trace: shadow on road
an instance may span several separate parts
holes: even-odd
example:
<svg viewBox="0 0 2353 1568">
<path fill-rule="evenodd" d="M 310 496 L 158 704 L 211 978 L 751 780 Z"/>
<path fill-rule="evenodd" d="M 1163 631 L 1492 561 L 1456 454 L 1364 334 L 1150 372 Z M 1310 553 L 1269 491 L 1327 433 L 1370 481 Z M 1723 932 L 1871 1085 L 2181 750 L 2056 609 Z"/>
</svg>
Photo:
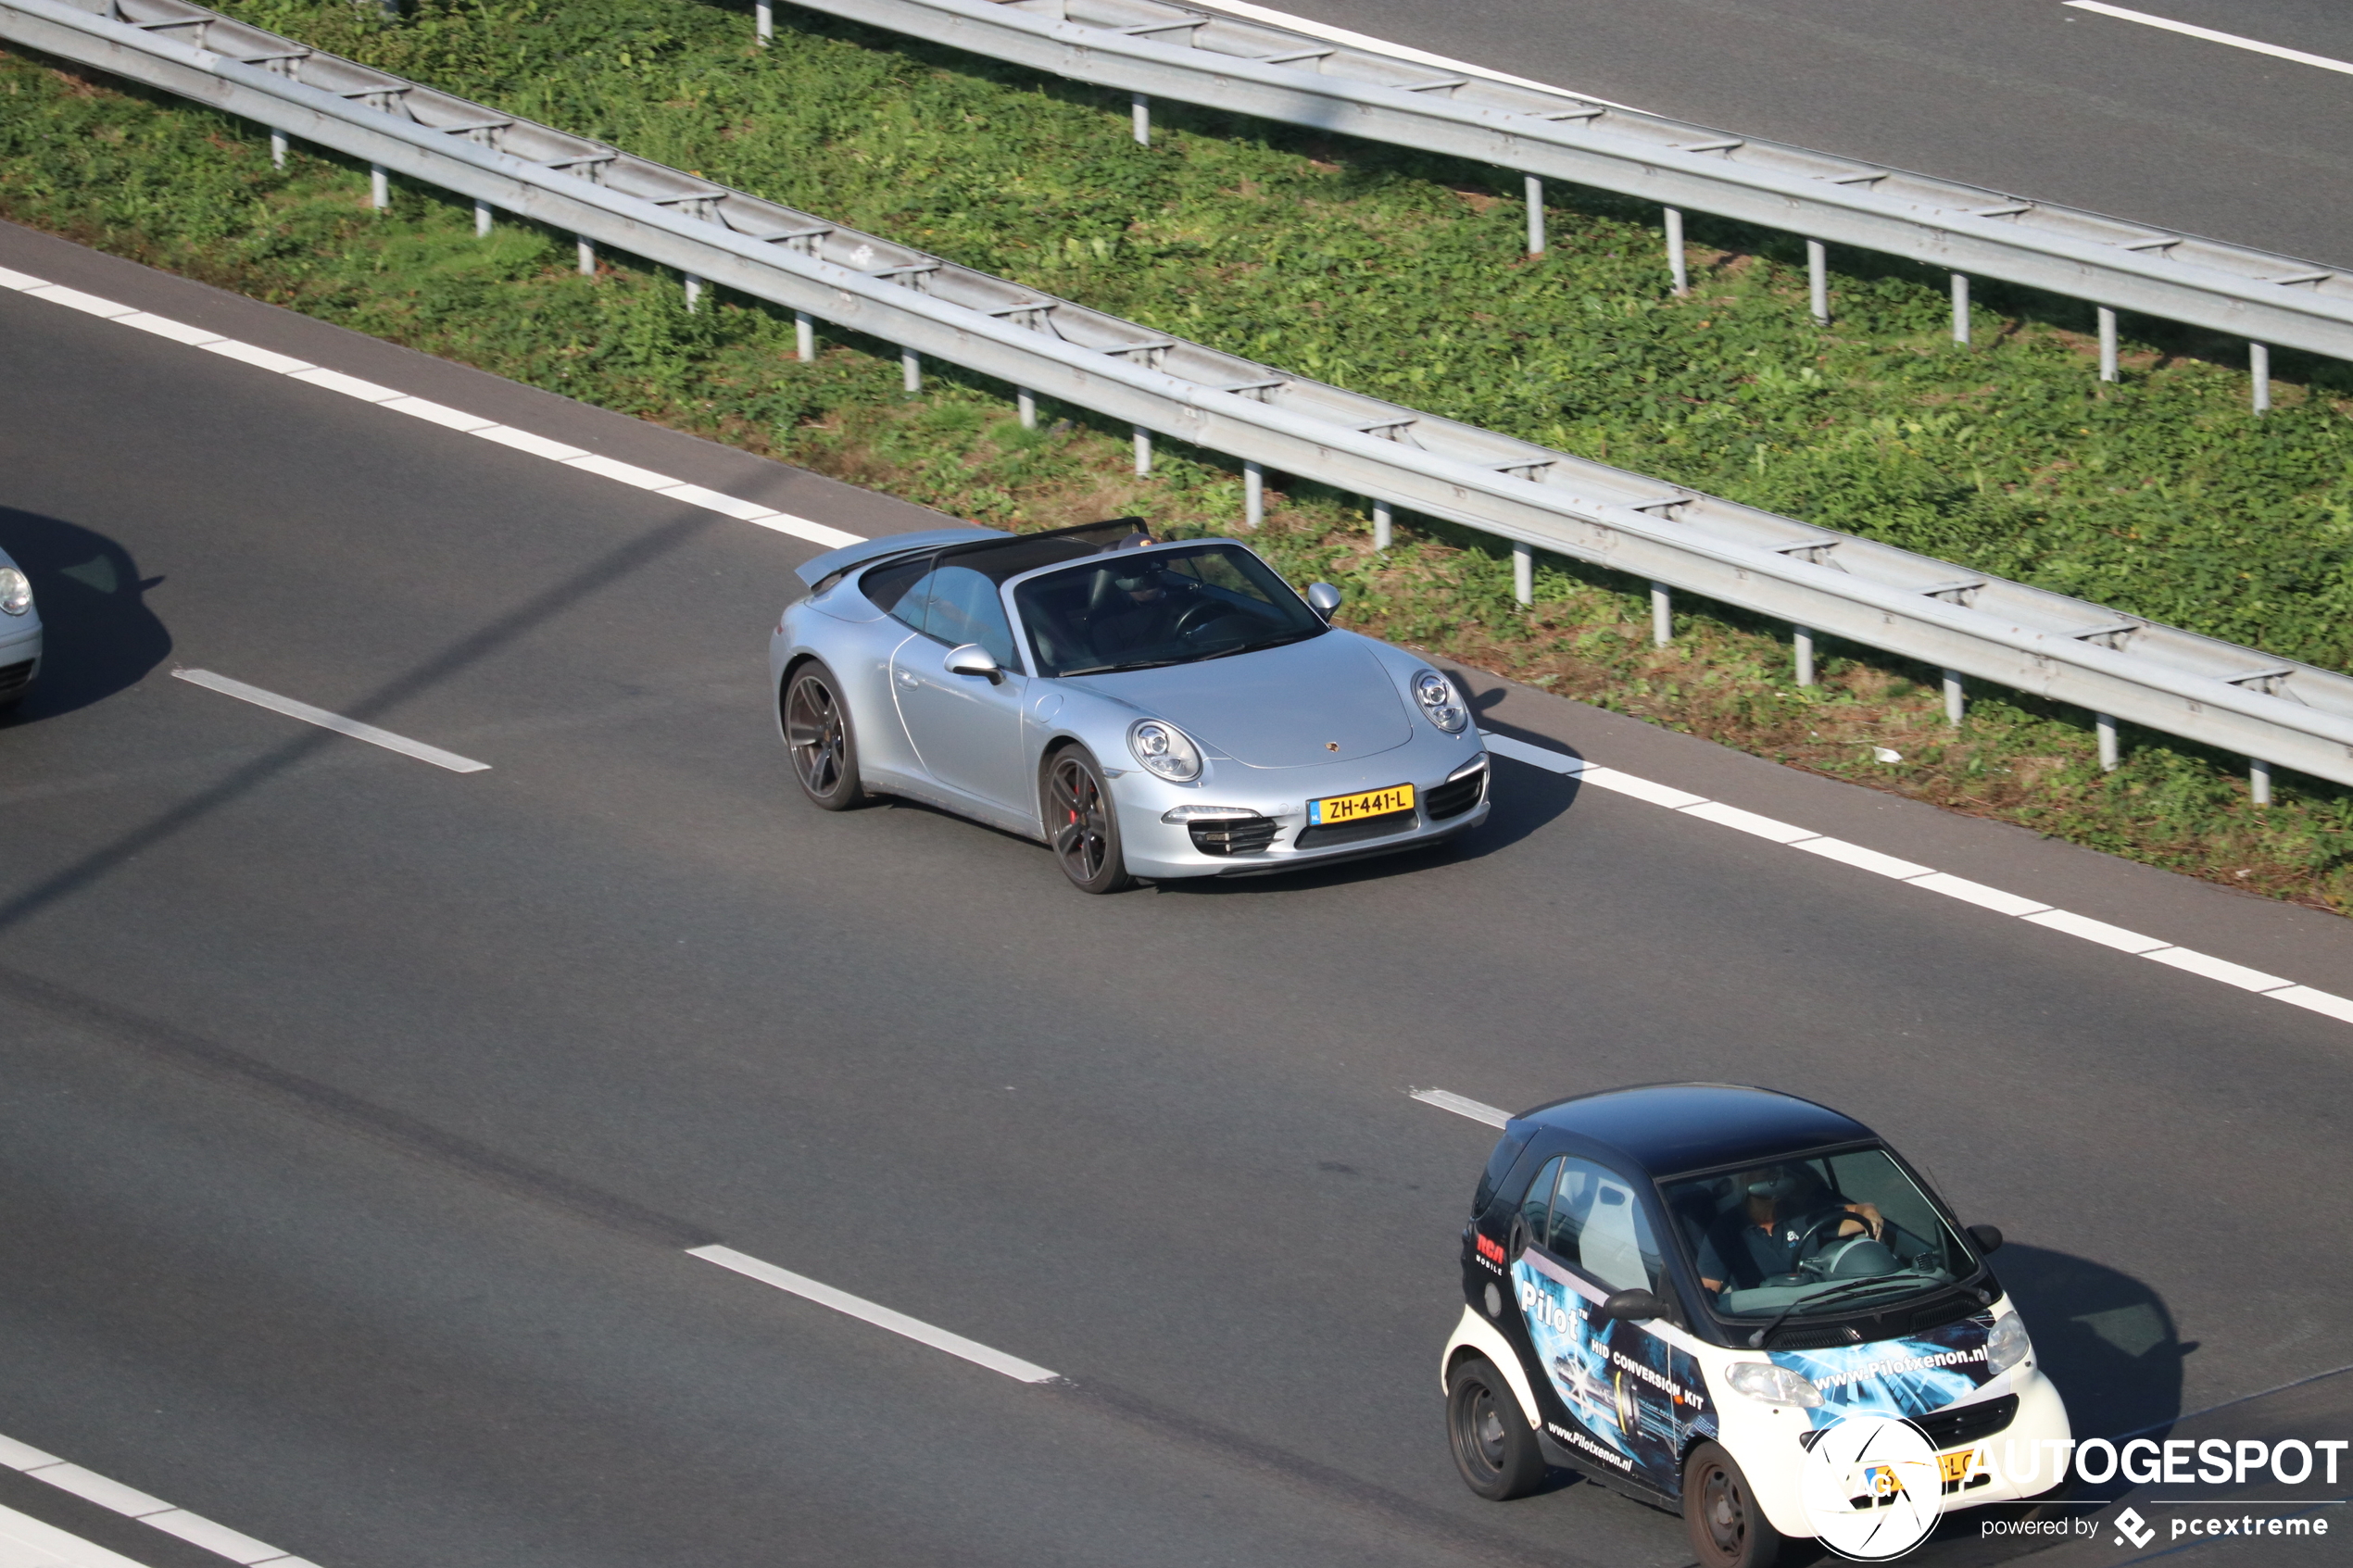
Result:
<svg viewBox="0 0 2353 1568">
<path fill-rule="evenodd" d="M 0 507 L 0 544 L 30 577 L 44 629 L 44 663 L 36 685 L 8 721 L 22 723 L 67 713 L 104 699 L 133 684 L 170 656 L 173 641 L 162 622 L 144 603 L 144 593 L 161 579 L 143 580 L 128 550 L 108 537 L 61 519 Z"/>
</svg>

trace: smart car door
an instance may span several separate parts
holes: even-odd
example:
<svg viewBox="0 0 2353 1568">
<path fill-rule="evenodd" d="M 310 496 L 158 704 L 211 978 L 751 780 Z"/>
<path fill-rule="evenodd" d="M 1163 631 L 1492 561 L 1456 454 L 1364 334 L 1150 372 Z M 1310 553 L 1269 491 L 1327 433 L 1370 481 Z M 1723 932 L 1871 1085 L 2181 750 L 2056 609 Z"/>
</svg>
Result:
<svg viewBox="0 0 2353 1568">
<path fill-rule="evenodd" d="M 892 657 L 892 690 L 910 742 L 935 782 L 987 809 L 991 817 L 1017 819 L 1012 825 L 1028 825 L 1035 817 L 1034 796 L 1024 758 L 1021 711 L 1029 689 L 994 580 L 975 570 L 944 561 L 912 589 L 898 613 L 924 634 L 903 642 Z M 984 647 L 999 665 L 993 675 L 953 672 L 945 668 L 950 650 L 968 644 Z"/>
<path fill-rule="evenodd" d="M 1696 1361 L 1665 1338 L 1672 1327 L 1660 1321 L 1639 1323 L 1600 1314 L 1594 1310 L 1608 1297 L 1623 1290 L 1651 1290 L 1664 1301 L 1674 1300 L 1674 1288 L 1640 1194 L 1630 1181 L 1593 1161 L 1565 1155 L 1546 1164 L 1521 1206 L 1522 1249 L 1513 1267 L 1514 1284 L 1541 1368 L 1576 1426 L 1553 1436 L 1592 1468 L 1671 1497 L 1679 1486 L 1681 1440 L 1699 1393 Z"/>
</svg>

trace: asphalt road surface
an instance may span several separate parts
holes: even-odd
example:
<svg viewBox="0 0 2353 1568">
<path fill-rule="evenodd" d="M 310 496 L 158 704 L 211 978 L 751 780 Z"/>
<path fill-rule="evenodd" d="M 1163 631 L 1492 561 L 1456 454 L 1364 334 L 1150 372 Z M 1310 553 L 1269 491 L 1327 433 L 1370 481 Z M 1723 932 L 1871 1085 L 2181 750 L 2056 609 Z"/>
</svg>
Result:
<svg viewBox="0 0 2353 1568">
<path fill-rule="evenodd" d="M 2337 265 L 2353 265 L 2353 166 L 2343 151 L 2353 128 L 2353 76 L 2041 0 L 1478 0 L 1436 7 L 1408 0 L 1280 0 L 1288 13 L 1674 117 Z M 2126 8 L 2353 65 L 2353 9 L 2323 0 L 2133 0 Z"/>
<path fill-rule="evenodd" d="M 2352 1363 L 2353 1026 L 1517 764 L 1499 763 L 1495 819 L 1466 848 L 1306 877 L 1079 897 L 1038 847 L 904 805 L 826 817 L 798 799 L 771 725 L 764 641 L 806 544 L 23 295 L 0 290 L 0 541 L 32 571 L 53 636 L 47 686 L 0 734 L 0 1432 L 331 1568 L 829 1564 L 1662 1564 L 1685 1562 L 1679 1522 L 1573 1481 L 1508 1507 L 1478 1502 L 1453 1476 L 1441 1437 L 1435 1358 L 1457 1311 L 1457 1231 L 1491 1132 L 1406 1097 L 1430 1085 L 1511 1107 L 1608 1085 L 1692 1076 L 1760 1082 L 1824 1099 L 1877 1125 L 2011 1245 L 1997 1259 L 2084 1434 L 2278 1414 L 2263 1391 Z M 2346 924 L 1834 784 L 1479 677 L 1491 727 L 2327 988 L 2353 977 Z M 3 227 L 0 263 L 862 533 L 937 525 L 933 515 Z M 686 1250 L 717 1242 L 1062 1374 L 1031 1386 L 715 1267 Z M 221 1561 L 32 1479 L 0 1471 L 0 1502 L 159 1568 Z M 458 774 L 170 678 L 179 666 L 212 670 L 491 764 Z M 2293 1394 L 2345 1425 L 2341 1378 Z M 1961 1537 L 1917 1561 L 1982 1561 Z"/>
</svg>

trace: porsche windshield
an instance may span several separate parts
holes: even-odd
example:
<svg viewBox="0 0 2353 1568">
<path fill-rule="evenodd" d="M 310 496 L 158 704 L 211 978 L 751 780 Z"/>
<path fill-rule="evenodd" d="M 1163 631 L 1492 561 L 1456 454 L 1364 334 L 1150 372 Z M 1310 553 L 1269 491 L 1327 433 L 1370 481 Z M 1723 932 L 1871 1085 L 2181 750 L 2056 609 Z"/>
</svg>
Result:
<svg viewBox="0 0 2353 1568">
<path fill-rule="evenodd" d="M 1759 1163 L 1741 1170 L 1663 1182 L 1660 1188 L 1713 1307 L 1722 1316 L 1779 1318 L 1878 1310 L 1892 1302 L 1945 1288 L 1977 1271 L 1977 1261 L 1925 1193 L 1883 1148 L 1875 1148 Z"/>
<path fill-rule="evenodd" d="M 1324 621 L 1253 554 L 1234 545 L 1210 544 L 1189 548 L 1118 551 L 1020 583 L 1013 596 L 1040 671 L 1049 676 L 1076 675 L 1187 663 L 1302 640 L 1324 633 Z"/>
</svg>

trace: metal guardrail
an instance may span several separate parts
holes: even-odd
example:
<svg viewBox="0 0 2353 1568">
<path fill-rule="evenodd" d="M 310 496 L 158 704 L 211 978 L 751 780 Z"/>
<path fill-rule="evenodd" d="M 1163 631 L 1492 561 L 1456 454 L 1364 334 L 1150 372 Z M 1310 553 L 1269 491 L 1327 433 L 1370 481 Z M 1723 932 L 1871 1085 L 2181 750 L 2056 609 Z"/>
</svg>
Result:
<svg viewBox="0 0 2353 1568">
<path fill-rule="evenodd" d="M 2353 359 L 2353 272 L 2003 193 L 1783 144 L 1479 75 L 1453 75 L 1403 58 L 1167 0 L 792 0 L 792 4 L 1087 82 L 1488 162 L 1537 177 L 1563 180 L 1869 250 L 2191 324 L 2271 345 Z"/>
<path fill-rule="evenodd" d="M 385 170 L 648 259 L 777 305 L 924 353 L 1137 426 L 1139 449 L 1154 431 L 1242 459 L 1252 501 L 1268 467 L 1373 497 L 1378 528 L 1392 505 L 1513 541 L 1524 588 L 1532 549 L 1558 552 L 1793 623 L 1804 660 L 1816 631 L 1960 673 L 2063 701 L 2103 714 L 2104 751 L 2112 749 L 2114 717 L 2259 759 L 2259 799 L 2272 763 L 2353 785 L 2353 680 L 1682 488 L 1241 359 L 294 43 L 178 0 L 0 0 L 0 37 L 170 92 L 353 157 Z"/>
</svg>

